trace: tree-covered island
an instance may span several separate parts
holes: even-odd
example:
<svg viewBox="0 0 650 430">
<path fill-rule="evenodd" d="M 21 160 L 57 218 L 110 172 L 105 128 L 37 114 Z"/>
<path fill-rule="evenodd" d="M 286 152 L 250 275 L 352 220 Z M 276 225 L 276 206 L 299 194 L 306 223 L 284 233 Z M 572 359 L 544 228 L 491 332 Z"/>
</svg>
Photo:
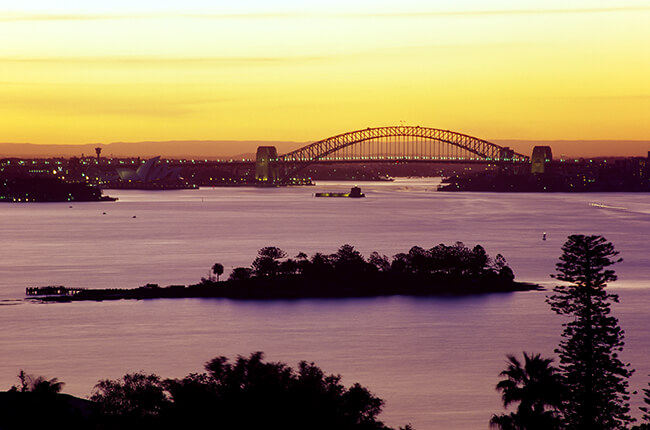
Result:
<svg viewBox="0 0 650 430">
<path fill-rule="evenodd" d="M 471 249 L 460 242 L 450 246 L 441 244 L 428 249 L 417 246 L 412 247 L 407 253 L 399 253 L 391 258 L 373 251 L 367 259 L 349 244 L 341 246 L 335 254 L 315 253 L 310 259 L 303 251 L 293 258 L 288 258 L 286 252 L 274 246 L 262 248 L 249 267 L 237 267 L 232 270 L 228 279 L 223 281 L 217 279 L 224 271 L 221 263 L 214 264 L 211 271 L 216 277 L 203 278 L 200 283 L 188 286 L 178 285 L 166 287 L 150 284 L 134 289 L 83 289 L 71 290 L 60 287 L 27 288 L 27 294 L 52 301 L 210 297 L 242 299 L 279 299 L 365 297 L 392 295 L 426 296 L 431 295 L 459 295 L 539 289 L 539 286 L 515 281 L 514 274 L 500 253 L 493 260 L 479 244 Z"/>
</svg>

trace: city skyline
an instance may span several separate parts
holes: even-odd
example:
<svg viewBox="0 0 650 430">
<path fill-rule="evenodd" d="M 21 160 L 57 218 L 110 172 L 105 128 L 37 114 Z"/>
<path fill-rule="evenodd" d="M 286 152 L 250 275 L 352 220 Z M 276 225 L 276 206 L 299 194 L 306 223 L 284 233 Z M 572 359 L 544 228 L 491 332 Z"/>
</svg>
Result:
<svg viewBox="0 0 650 430">
<path fill-rule="evenodd" d="M 286 0 L 270 4 L 251 0 L 231 5 L 213 5 L 206 1 L 193 0 L 184 2 L 113 2 L 107 6 L 74 1 L 65 1 L 52 5 L 42 0 L 0 11 L 0 37 L 11 42 L 0 48 L 3 69 L 0 81 L 2 142 L 45 144 L 77 144 L 140 141 L 204 140 L 309 142 L 354 129 L 400 123 L 449 129 L 490 140 L 647 140 L 650 135 L 650 55 L 650 29 L 646 28 L 650 7 L 646 1 L 608 2 L 584 0 L 567 7 L 560 1 L 521 3 L 503 0 L 487 4 L 473 0 L 429 2 L 410 0 L 396 4 L 361 0 L 300 3 Z M 628 148 L 620 147 L 621 155 L 629 155 Z"/>
</svg>

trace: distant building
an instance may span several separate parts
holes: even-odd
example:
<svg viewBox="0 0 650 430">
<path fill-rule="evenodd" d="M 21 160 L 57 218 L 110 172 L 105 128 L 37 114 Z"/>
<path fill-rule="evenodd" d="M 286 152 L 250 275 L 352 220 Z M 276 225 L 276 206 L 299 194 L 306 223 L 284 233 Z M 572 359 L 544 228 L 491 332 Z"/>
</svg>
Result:
<svg viewBox="0 0 650 430">
<path fill-rule="evenodd" d="M 119 176 L 122 181 L 141 182 L 145 183 L 158 182 L 168 182 L 180 180 L 181 168 L 169 168 L 166 164 L 160 163 L 160 156 L 147 160 L 147 161 L 136 169 L 126 168 L 118 168 L 116 169 Z"/>
</svg>

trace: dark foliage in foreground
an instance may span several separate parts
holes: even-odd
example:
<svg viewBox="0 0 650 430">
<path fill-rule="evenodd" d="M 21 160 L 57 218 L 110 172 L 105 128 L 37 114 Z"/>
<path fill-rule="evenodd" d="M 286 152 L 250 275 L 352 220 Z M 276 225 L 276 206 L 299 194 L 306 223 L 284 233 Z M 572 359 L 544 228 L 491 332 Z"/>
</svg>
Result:
<svg viewBox="0 0 650 430">
<path fill-rule="evenodd" d="M 561 403 L 563 388 L 561 377 L 557 369 L 551 365 L 553 360 L 549 358 L 543 358 L 538 354 L 528 354 L 524 352 L 524 360 L 523 365 L 514 355 L 507 355 L 508 363 L 507 368 L 499 374 L 505 378 L 498 383 L 496 387 L 502 394 L 504 407 L 517 403 L 516 412 L 493 416 L 490 422 L 490 427 L 505 430 L 525 429 L 530 430 L 553 430 L 561 428 L 561 423 L 557 411 Z"/>
<path fill-rule="evenodd" d="M 647 406 L 642 407 L 640 408 L 643 413 L 643 420 L 645 421 L 646 425 L 650 427 L 650 384 L 649 382 L 648 387 L 649 388 L 643 389 L 644 394 L 645 394 L 644 398 L 644 402 Z"/>
<path fill-rule="evenodd" d="M 245 357 L 239 356 L 233 363 L 225 357 L 216 357 L 205 365 L 206 373 L 190 374 L 182 379 L 163 379 L 153 374 L 133 373 L 116 380 L 101 380 L 95 387 L 90 401 L 59 394 L 54 390 L 38 392 L 16 388 L 0 395 L 0 429 L 56 428 L 83 429 L 228 429 L 257 430 L 261 429 L 362 430 L 394 430 L 377 419 L 385 402 L 357 383 L 348 388 L 342 385 L 340 376 L 326 374 L 312 363 L 301 362 L 296 370 L 283 363 L 265 362 L 260 351 Z M 25 419 L 31 415 L 37 415 L 38 420 Z M 409 424 L 401 430 L 412 429 Z"/>
<path fill-rule="evenodd" d="M 650 430 L 650 382 L 647 388 L 643 389 L 644 396 L 643 400 L 646 406 L 639 407 L 643 414 L 642 419 L 643 423 L 633 427 L 632 430 Z"/>
<path fill-rule="evenodd" d="M 20 370 L 18 377 L 20 384 L 17 386 L 12 386 L 9 392 L 30 392 L 38 394 L 52 394 L 59 393 L 62 389 L 65 383 L 58 381 L 58 378 L 47 379 L 42 376 L 35 376 L 27 374 L 24 370 Z"/>
<path fill-rule="evenodd" d="M 618 358 L 624 347 L 624 334 L 615 317 L 610 316 L 611 302 L 618 302 L 618 296 L 605 291 L 606 283 L 616 280 L 615 272 L 608 267 L 620 261 L 613 245 L 601 236 L 570 235 L 562 248 L 563 252 L 557 265 L 555 279 L 569 283 L 554 288 L 554 294 L 546 299 L 552 310 L 571 319 L 566 323 L 559 346 L 555 351 L 559 357 L 559 368 L 550 367 L 551 359 L 541 359 L 539 355 L 531 357 L 525 354 L 525 367 L 514 356 L 508 356 L 510 362 L 506 370 L 500 373 L 507 378 L 498 383 L 497 390 L 501 390 L 504 406 L 519 401 L 518 410 L 507 415 L 493 416 L 491 426 L 504 430 L 560 429 L 573 430 L 626 430 L 633 421 L 629 414 L 628 379 L 634 370 Z M 650 421 L 650 408 L 642 407 L 644 421 Z M 645 390 L 645 402 L 650 405 L 650 390 Z M 644 430 L 648 428 L 647 422 L 633 429 Z"/>
<path fill-rule="evenodd" d="M 562 339 L 556 352 L 560 358 L 560 369 L 569 393 L 561 411 L 568 428 L 579 430 L 624 429 L 632 420 L 629 413 L 628 379 L 633 372 L 628 364 L 623 363 L 619 357 L 624 345 L 624 334 L 616 318 L 610 315 L 611 302 L 618 302 L 618 296 L 605 291 L 606 283 L 616 280 L 615 272 L 608 267 L 619 261 L 613 245 L 601 236 L 571 235 L 562 248 L 563 253 L 557 266 L 557 279 L 571 284 L 556 287 L 548 302 L 556 313 L 570 317 L 572 321 L 565 323 Z"/>
<path fill-rule="evenodd" d="M 247 358 L 240 357 L 232 364 L 226 357 L 216 357 L 205 365 L 207 373 L 189 375 L 181 380 L 171 380 L 164 382 L 174 408 L 169 409 L 166 420 L 180 424 L 188 423 L 186 417 L 192 417 L 191 428 L 206 428 L 205 422 L 220 423 L 224 428 L 341 429 L 389 429 L 376 419 L 384 402 L 357 383 L 347 389 L 340 383 L 340 376 L 328 375 L 312 363 L 301 362 L 296 370 L 284 364 L 264 362 L 262 353 L 258 352 Z"/>
<path fill-rule="evenodd" d="M 86 429 L 95 424 L 92 417 L 93 409 L 92 402 L 64 394 L 59 394 L 64 384 L 55 378 L 49 379 L 42 376 L 29 375 L 22 370 L 18 374 L 19 384 L 11 387 L 9 391 L 0 393 L 0 429 L 5 430 L 22 429 L 36 429 L 65 428 L 69 430 Z"/>
</svg>

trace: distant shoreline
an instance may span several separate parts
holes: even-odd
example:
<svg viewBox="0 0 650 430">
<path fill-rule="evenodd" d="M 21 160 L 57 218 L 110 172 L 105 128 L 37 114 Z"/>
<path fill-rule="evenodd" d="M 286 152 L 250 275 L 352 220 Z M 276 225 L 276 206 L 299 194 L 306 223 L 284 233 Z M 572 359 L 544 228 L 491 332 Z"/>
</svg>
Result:
<svg viewBox="0 0 650 430">
<path fill-rule="evenodd" d="M 80 154 L 94 154 L 95 147 L 99 146 L 103 148 L 105 154 L 111 154 L 116 157 L 151 157 L 159 155 L 164 157 L 179 158 L 219 159 L 226 158 L 252 158 L 258 146 L 276 146 L 279 153 L 288 152 L 318 140 L 327 136 L 314 136 L 313 140 L 303 141 L 269 140 L 256 139 L 244 140 L 174 140 L 121 142 L 82 144 L 46 144 L 19 142 L 0 142 L 0 158 L 21 157 L 31 158 L 36 157 L 63 157 L 80 156 Z M 591 157 L 624 157 L 645 156 L 650 146 L 650 140 L 626 139 L 511 139 L 489 138 L 487 140 L 496 144 L 510 147 L 516 151 L 529 154 L 534 146 L 545 145 L 553 147 L 553 152 L 570 158 Z M 612 148 L 617 150 L 618 154 L 612 154 Z"/>
<path fill-rule="evenodd" d="M 329 299 L 398 296 L 425 297 L 430 296 L 463 296 L 501 292 L 532 291 L 545 289 L 537 284 L 512 281 L 508 282 L 495 278 L 491 279 L 441 278 L 436 281 L 423 279 L 415 276 L 401 277 L 387 276 L 382 281 L 375 276 L 366 283 L 353 285 L 324 281 L 320 282 L 312 279 L 305 279 L 298 275 L 269 279 L 255 278 L 243 280 L 228 280 L 219 282 L 206 280 L 201 283 L 187 286 L 175 285 L 164 287 L 152 284 L 130 289 L 70 289 L 63 287 L 51 287 L 27 288 L 27 298 L 48 302 L 131 300 L 182 298 L 223 298 L 239 300 Z"/>
</svg>

